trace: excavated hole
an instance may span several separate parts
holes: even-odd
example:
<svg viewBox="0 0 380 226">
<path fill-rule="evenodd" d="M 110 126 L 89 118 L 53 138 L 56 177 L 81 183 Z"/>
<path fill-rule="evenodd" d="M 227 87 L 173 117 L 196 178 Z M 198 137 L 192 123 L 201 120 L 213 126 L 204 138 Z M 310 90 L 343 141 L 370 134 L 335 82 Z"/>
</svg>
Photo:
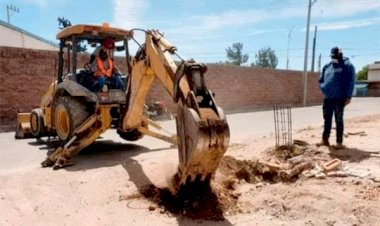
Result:
<svg viewBox="0 0 380 226">
<path fill-rule="evenodd" d="M 173 195 L 168 188 L 160 188 L 150 184 L 140 190 L 141 195 L 148 200 L 157 205 L 161 213 L 165 212 L 174 215 L 181 215 L 192 219 L 211 220 L 216 221 L 225 219 L 223 213 L 228 210 L 232 206 L 236 206 L 237 198 L 222 189 L 214 188 L 207 182 L 195 182 L 190 184 L 181 186 L 176 195 Z M 135 199 L 138 197 L 132 194 L 125 199 Z M 152 209 L 155 210 L 156 206 Z"/>
<path fill-rule="evenodd" d="M 239 196 L 236 192 L 237 187 L 243 180 L 252 184 L 263 182 L 269 183 L 290 182 L 298 179 L 298 175 L 286 179 L 280 174 L 284 171 L 273 168 L 262 162 L 257 159 L 247 160 L 239 160 L 229 156 L 224 156 L 221 161 L 215 178 L 211 183 L 196 181 L 198 182 L 187 183 L 186 186 L 182 186 L 178 189 L 174 189 L 178 191 L 175 196 L 169 191 L 173 191 L 172 185 L 167 188 L 160 188 L 151 184 L 138 190 L 142 196 L 138 198 L 144 198 L 153 203 L 148 209 L 153 210 L 159 209 L 161 213 L 167 213 L 178 216 L 185 216 L 193 219 L 212 220 L 224 220 L 224 215 L 234 214 L 244 212 L 238 204 L 238 200 Z M 291 157 L 303 154 L 304 150 L 298 147 L 290 150 L 273 150 L 267 153 L 268 155 L 279 160 L 285 161 Z M 126 198 L 126 200 L 137 199 L 138 197 L 132 194 Z M 174 175 L 171 181 L 176 181 L 176 175 Z"/>
</svg>

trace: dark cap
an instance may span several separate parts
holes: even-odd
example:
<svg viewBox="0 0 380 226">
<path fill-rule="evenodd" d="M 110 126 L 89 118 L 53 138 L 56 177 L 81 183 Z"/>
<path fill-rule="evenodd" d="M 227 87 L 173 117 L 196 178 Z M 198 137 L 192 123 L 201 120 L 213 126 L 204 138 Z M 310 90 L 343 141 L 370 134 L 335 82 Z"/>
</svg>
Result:
<svg viewBox="0 0 380 226">
<path fill-rule="evenodd" d="M 342 49 L 336 46 L 337 47 L 333 47 L 331 50 L 331 52 L 330 56 L 334 58 L 337 58 L 338 56 L 342 56 Z"/>
</svg>

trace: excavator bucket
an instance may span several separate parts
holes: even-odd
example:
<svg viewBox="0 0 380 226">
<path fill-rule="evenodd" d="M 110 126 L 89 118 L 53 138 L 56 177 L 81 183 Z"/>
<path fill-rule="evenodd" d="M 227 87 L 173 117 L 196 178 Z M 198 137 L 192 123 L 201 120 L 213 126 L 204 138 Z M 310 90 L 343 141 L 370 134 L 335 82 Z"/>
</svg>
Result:
<svg viewBox="0 0 380 226">
<path fill-rule="evenodd" d="M 17 116 L 17 125 L 16 129 L 15 138 L 18 139 L 28 138 L 32 137 L 31 131 L 30 118 L 31 113 L 18 113 Z"/>
<path fill-rule="evenodd" d="M 177 101 L 177 115 L 176 120 L 177 128 L 179 159 L 179 165 L 177 174 L 173 178 L 171 187 L 174 194 L 182 187 L 180 186 L 185 185 L 189 182 L 193 183 L 197 183 L 201 181 L 208 183 L 213 176 L 218 167 L 221 160 L 228 147 L 230 134 L 228 124 L 226 118 L 222 109 L 216 105 L 212 92 L 208 90 L 205 84 L 204 75 L 207 69 L 206 66 L 190 62 L 180 65 L 176 74 L 176 85 L 185 75 L 191 91 L 186 95 L 178 91 L 178 87 L 174 87 L 174 100 Z"/>
<path fill-rule="evenodd" d="M 218 107 L 218 111 L 217 113 L 209 109 L 200 109 L 200 115 L 193 109 L 185 107 L 179 106 L 177 117 L 177 132 L 178 138 L 179 164 L 178 173 L 173 177 L 172 192 L 176 193 L 179 188 L 189 182 L 194 182 L 205 181 L 207 184 L 213 176 L 218 167 L 221 160 L 228 147 L 230 134 L 228 125 L 222 109 Z"/>
</svg>

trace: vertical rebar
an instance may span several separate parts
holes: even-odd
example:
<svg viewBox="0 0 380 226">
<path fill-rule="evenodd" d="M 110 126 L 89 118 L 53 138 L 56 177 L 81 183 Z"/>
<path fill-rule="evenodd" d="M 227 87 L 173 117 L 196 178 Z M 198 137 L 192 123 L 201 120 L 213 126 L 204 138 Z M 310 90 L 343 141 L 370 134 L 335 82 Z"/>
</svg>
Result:
<svg viewBox="0 0 380 226">
<path fill-rule="evenodd" d="M 293 146 L 292 129 L 292 123 L 291 108 L 289 104 L 275 104 L 273 105 L 274 117 L 275 136 L 276 144 L 276 148 L 280 147 L 281 146 L 289 148 Z"/>
</svg>

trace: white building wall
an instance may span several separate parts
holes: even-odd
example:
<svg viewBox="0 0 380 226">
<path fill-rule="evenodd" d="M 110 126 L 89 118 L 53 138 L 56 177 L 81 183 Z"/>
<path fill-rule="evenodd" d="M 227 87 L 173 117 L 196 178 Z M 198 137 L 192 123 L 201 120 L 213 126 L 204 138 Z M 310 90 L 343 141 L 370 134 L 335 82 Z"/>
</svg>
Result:
<svg viewBox="0 0 380 226">
<path fill-rule="evenodd" d="M 376 64 L 371 64 L 369 65 L 368 74 L 368 81 L 380 81 L 380 63 L 374 63 Z"/>
<path fill-rule="evenodd" d="M 10 28 L 0 25 L 0 46 L 3 46 L 16 47 L 33 49 L 50 50 L 57 50 L 59 49 L 55 46 L 38 39 L 30 36 L 19 31 L 14 30 Z"/>
</svg>

